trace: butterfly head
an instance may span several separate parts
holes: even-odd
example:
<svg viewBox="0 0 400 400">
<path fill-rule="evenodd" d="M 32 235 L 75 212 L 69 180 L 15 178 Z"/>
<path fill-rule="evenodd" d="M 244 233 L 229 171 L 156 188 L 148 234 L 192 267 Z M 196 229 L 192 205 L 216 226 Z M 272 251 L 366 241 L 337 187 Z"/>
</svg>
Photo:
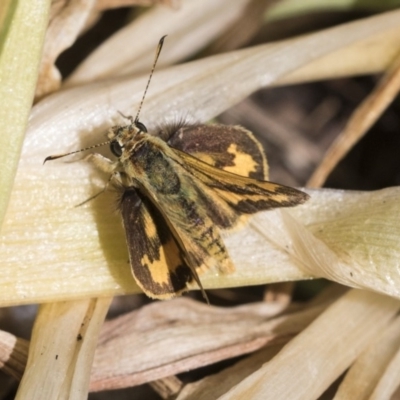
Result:
<svg viewBox="0 0 400 400">
<path fill-rule="evenodd" d="M 144 138 L 147 132 L 147 129 L 145 125 L 139 121 L 134 121 L 132 117 L 131 124 L 123 126 L 115 126 L 111 128 L 108 132 L 108 137 L 110 141 L 110 149 L 113 154 L 117 157 L 121 157 L 125 151 L 129 152 L 136 144 Z"/>
</svg>

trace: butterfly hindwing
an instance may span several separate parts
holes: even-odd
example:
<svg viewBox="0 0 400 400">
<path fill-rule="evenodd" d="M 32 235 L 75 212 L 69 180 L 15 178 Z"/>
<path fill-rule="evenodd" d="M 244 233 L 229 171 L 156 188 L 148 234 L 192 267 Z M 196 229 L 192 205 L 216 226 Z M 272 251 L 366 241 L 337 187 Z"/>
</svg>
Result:
<svg viewBox="0 0 400 400">
<path fill-rule="evenodd" d="M 132 272 L 138 284 L 148 296 L 153 298 L 166 299 L 178 295 L 187 289 L 187 284 L 192 281 L 193 275 L 182 255 L 182 251 L 171 233 L 169 228 L 163 217 L 157 209 L 149 200 L 134 189 L 129 189 L 124 191 L 120 200 L 120 207 L 125 230 Z"/>
</svg>

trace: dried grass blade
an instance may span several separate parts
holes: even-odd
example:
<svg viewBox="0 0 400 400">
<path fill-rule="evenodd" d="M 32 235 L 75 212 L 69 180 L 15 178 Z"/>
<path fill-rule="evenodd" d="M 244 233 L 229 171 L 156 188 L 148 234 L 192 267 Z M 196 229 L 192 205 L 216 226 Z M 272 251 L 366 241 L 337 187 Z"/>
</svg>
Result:
<svg viewBox="0 0 400 400">
<path fill-rule="evenodd" d="M 201 49 L 240 18 L 243 9 L 248 4 L 250 0 L 236 0 L 234 3 L 228 0 L 221 0 L 217 2 L 210 0 L 204 0 L 200 3 L 192 0 L 182 0 L 179 8 L 172 10 L 162 5 L 153 8 L 136 19 L 113 35 L 86 58 L 68 79 L 66 83 L 68 86 L 77 85 L 130 74 L 147 73 L 154 57 L 155 46 L 162 36 L 168 35 L 168 39 L 164 46 L 162 55 L 158 63 L 158 69 L 188 57 Z"/>
<path fill-rule="evenodd" d="M 41 306 L 36 319 L 29 351 L 28 363 L 17 394 L 16 399 L 49 399 L 62 398 L 87 399 L 89 378 L 92 366 L 92 362 L 98 334 L 103 322 L 111 300 L 110 298 L 78 301 L 74 302 L 54 303 Z"/>
<path fill-rule="evenodd" d="M 225 369 L 219 373 L 207 377 L 199 381 L 192 383 L 186 385 L 179 394 L 176 400 L 215 400 L 238 384 L 248 376 L 259 369 L 267 362 L 277 355 L 287 343 L 287 340 L 285 342 L 263 348 L 241 361 L 240 361 L 231 367 Z"/>
<path fill-rule="evenodd" d="M 361 353 L 381 332 L 388 324 L 400 308 L 400 302 L 392 298 L 364 291 L 352 290 L 346 294 L 329 308 L 308 327 L 286 345 L 277 356 L 228 392 L 218 399 L 223 400 L 228 400 L 251 398 L 266 399 L 317 399 L 349 366 Z"/>
<path fill-rule="evenodd" d="M 398 373 L 398 367 L 394 376 L 393 375 L 395 363 L 394 361 L 400 346 L 400 316 L 393 320 L 371 344 L 365 350 L 350 368 L 335 395 L 334 400 L 344 400 L 354 398 L 361 400 L 371 399 L 373 391 L 377 399 L 389 398 L 390 394 L 381 389 L 387 388 L 390 391 L 395 390 Z"/>
</svg>

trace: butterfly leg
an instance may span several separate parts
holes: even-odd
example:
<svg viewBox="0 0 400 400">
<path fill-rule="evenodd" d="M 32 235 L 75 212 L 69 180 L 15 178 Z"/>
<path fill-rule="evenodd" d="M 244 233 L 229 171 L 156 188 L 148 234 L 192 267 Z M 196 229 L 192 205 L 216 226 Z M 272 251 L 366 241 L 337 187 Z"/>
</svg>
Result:
<svg viewBox="0 0 400 400">
<path fill-rule="evenodd" d="M 98 153 L 92 153 L 85 157 L 85 161 L 91 162 L 95 167 L 104 172 L 112 174 L 115 172 L 116 164 L 115 162 L 102 155 Z"/>
<path fill-rule="evenodd" d="M 111 160 L 105 157 L 98 153 L 92 153 L 85 157 L 85 160 L 90 162 L 94 164 L 96 168 L 102 171 L 110 174 L 110 175 L 103 189 L 94 195 L 90 197 L 74 207 L 78 207 L 88 202 L 93 200 L 102 194 L 107 191 L 110 185 L 113 180 L 117 182 L 117 183 L 121 183 L 121 177 L 119 172 L 115 170 L 115 163 Z"/>
<path fill-rule="evenodd" d="M 118 179 L 119 174 L 118 172 L 114 172 L 109 178 L 106 184 L 103 189 L 94 195 L 90 197 L 82 202 L 76 205 L 75 207 L 78 207 L 88 202 L 93 200 L 108 190 L 110 184 L 113 179 L 119 181 L 119 177 Z"/>
</svg>

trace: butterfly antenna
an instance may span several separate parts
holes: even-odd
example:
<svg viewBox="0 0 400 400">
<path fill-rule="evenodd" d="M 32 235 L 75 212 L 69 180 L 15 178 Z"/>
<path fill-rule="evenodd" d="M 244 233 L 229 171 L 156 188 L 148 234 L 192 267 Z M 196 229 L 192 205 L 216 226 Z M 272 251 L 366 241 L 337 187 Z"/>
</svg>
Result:
<svg viewBox="0 0 400 400">
<path fill-rule="evenodd" d="M 139 117 L 143 103 L 149 87 L 150 82 L 154 72 L 161 50 L 163 46 L 164 40 L 167 35 L 164 35 L 160 40 L 157 47 L 155 58 L 150 74 L 143 96 L 139 106 L 137 114 L 134 121 L 132 117 L 123 115 L 124 114 L 120 113 L 123 117 L 129 119 L 133 124 L 138 125 L 140 124 Z M 75 151 L 63 154 L 50 156 L 46 157 L 43 164 L 47 162 L 67 156 L 99 147 L 106 145 L 111 143 L 111 141 L 108 141 L 101 143 L 88 147 Z"/>
<path fill-rule="evenodd" d="M 105 142 L 104 142 L 94 145 L 78 150 L 67 153 L 62 154 L 58 155 L 54 155 L 46 157 L 43 163 L 44 165 L 47 161 L 51 161 L 57 159 L 74 154 L 81 152 L 82 152 L 95 148 L 100 147 L 105 145 L 110 144 L 111 141 L 109 140 Z"/>
<path fill-rule="evenodd" d="M 167 35 L 164 35 L 160 40 L 158 44 L 154 61 L 146 87 L 141 101 L 135 118 L 133 123 L 137 124 L 139 121 L 139 117 L 145 97 L 147 93 L 151 79 L 153 75 L 159 56 L 164 43 L 164 39 L 165 39 Z"/>
</svg>

